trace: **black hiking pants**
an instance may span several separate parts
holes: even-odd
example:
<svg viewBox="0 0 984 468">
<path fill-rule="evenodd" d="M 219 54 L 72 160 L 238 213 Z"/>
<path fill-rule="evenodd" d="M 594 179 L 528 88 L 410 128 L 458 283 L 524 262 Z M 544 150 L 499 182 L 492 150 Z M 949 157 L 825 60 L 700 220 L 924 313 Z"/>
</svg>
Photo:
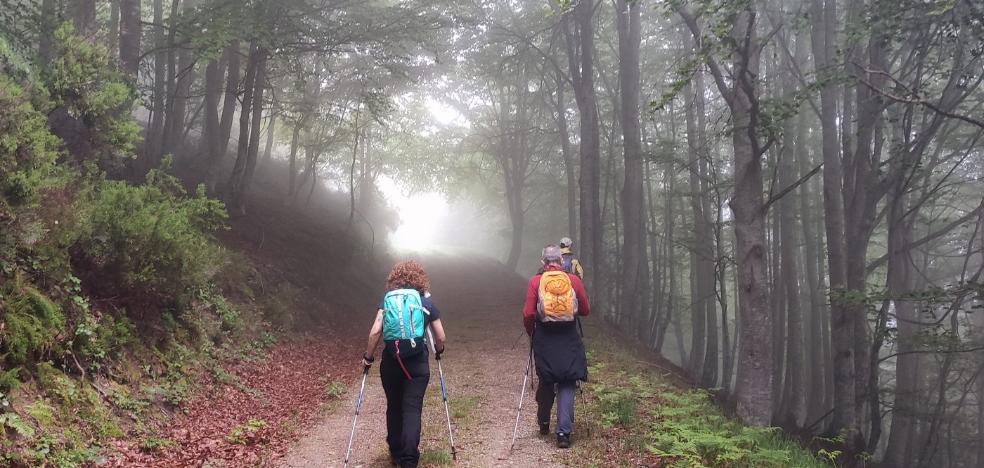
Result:
<svg viewBox="0 0 984 468">
<path fill-rule="evenodd" d="M 429 380 L 428 353 L 422 352 L 414 356 L 402 359 L 403 367 L 391 354 L 384 354 L 380 364 L 380 375 L 387 402 L 386 418 L 387 422 L 387 441 L 392 459 L 398 462 L 402 468 L 413 468 L 417 466 L 420 455 L 419 448 L 423 399 Z M 407 379 L 407 372 L 412 377 Z"/>
</svg>

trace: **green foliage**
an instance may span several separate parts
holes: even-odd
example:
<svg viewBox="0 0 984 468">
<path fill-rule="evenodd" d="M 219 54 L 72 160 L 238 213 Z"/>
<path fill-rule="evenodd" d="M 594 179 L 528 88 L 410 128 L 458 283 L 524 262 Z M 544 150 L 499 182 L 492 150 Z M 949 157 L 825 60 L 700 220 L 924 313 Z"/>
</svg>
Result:
<svg viewBox="0 0 984 468">
<path fill-rule="evenodd" d="M 86 431 L 88 435 L 103 438 L 121 436 L 122 432 L 98 394 L 89 384 L 84 382 L 76 383 L 73 379 L 47 362 L 38 364 L 37 372 L 41 387 L 52 402 L 57 405 L 60 420 L 67 421 L 76 421 L 80 430 Z"/>
<path fill-rule="evenodd" d="M 25 54 L 18 51 L 16 46 L 12 43 L 4 33 L 3 28 L 0 26 L 0 71 L 13 75 L 17 75 L 20 77 L 25 77 L 31 75 L 33 71 L 30 61 L 25 58 Z M 4 8 L 5 12 L 0 14 L 0 25 L 8 18 L 3 18 L 4 14 L 9 8 Z M 5 7 L 8 5 L 5 1 Z"/>
<path fill-rule="evenodd" d="M 727 417 L 716 407 L 707 391 L 684 389 L 667 383 L 661 374 L 642 364 L 644 358 L 625 359 L 626 351 L 609 336 L 589 343 L 591 382 L 585 386 L 585 410 L 576 412 L 575 433 L 602 433 L 603 437 L 595 439 L 590 436 L 583 442 L 576 445 L 567 461 L 586 466 L 620 465 L 623 459 L 613 460 L 597 454 L 610 454 L 612 445 L 629 460 L 661 461 L 660 466 L 749 468 L 782 467 L 808 468 L 826 466 L 820 457 L 816 457 L 775 428 L 751 428 Z"/>
<path fill-rule="evenodd" d="M 610 428 L 616 425 L 626 425 L 634 421 L 637 401 L 637 396 L 633 388 L 627 388 L 616 386 L 611 386 L 599 383 L 593 386 L 593 392 L 597 395 L 601 413 L 601 424 L 603 428 Z"/>
<path fill-rule="evenodd" d="M 0 116 L 0 202 L 5 201 L 14 206 L 36 202 L 38 191 L 54 168 L 54 164 L 58 154 L 58 140 L 48 129 L 47 116 L 36 108 L 31 100 L 31 93 L 14 82 L 5 75 L 0 75 L 0 109 L 4 109 Z"/>
<path fill-rule="evenodd" d="M 123 182 L 105 182 L 94 198 L 88 210 L 89 231 L 82 242 L 95 267 L 110 277 L 116 275 L 121 289 L 161 298 L 187 297 L 195 291 L 209 288 L 210 281 L 222 263 L 224 253 L 212 241 L 208 233 L 224 225 L 226 214 L 222 202 L 205 197 L 203 186 L 194 197 L 187 197 L 175 178 L 158 169 L 148 174 L 146 186 L 133 186 Z"/>
<path fill-rule="evenodd" d="M 449 400 L 450 410 L 453 419 L 461 424 L 468 424 L 476 417 L 479 404 L 481 400 L 478 396 L 460 395 L 456 395 L 455 398 Z M 439 396 L 441 392 L 434 392 L 435 396 Z"/>
<path fill-rule="evenodd" d="M 707 392 L 698 390 L 683 392 L 668 392 L 660 394 L 661 402 L 655 412 L 656 419 L 651 428 L 649 450 L 659 456 L 674 460 L 673 466 L 690 467 L 715 466 L 754 467 L 799 467 L 824 466 L 820 461 L 808 454 L 795 444 L 785 439 L 778 428 L 759 428 L 747 427 L 722 415 L 713 405 Z"/>
<path fill-rule="evenodd" d="M 34 433 L 34 428 L 28 423 L 22 419 L 15 413 L 0 413 L 0 429 L 4 430 L 8 429 L 12 430 L 20 436 L 27 438 L 33 437 Z"/>
<path fill-rule="evenodd" d="M 43 400 L 39 399 L 26 406 L 25 407 L 25 412 L 38 423 L 41 429 L 44 430 L 53 426 L 56 421 L 55 409 Z"/>
<path fill-rule="evenodd" d="M 13 367 L 15 368 L 0 370 L 0 400 L 2 400 L 3 392 L 8 392 L 19 387 L 21 383 L 19 379 L 21 368 L 19 367 Z"/>
<path fill-rule="evenodd" d="M 325 385 L 325 393 L 329 398 L 333 399 L 341 397 L 345 393 L 346 389 L 345 385 L 339 382 L 332 381 Z"/>
<path fill-rule="evenodd" d="M 125 346 L 133 341 L 136 331 L 132 322 L 125 316 L 118 317 L 108 314 L 102 315 L 98 320 L 90 314 L 83 314 L 80 321 L 76 326 L 75 335 L 75 344 L 78 348 L 80 356 L 92 362 L 98 367 L 98 363 L 115 353 L 120 351 Z"/>
<path fill-rule="evenodd" d="M 174 441 L 166 438 L 148 437 L 141 440 L 139 445 L 142 450 L 149 453 L 158 453 L 162 452 L 167 448 L 176 445 Z"/>
<path fill-rule="evenodd" d="M 124 386 L 119 386 L 110 394 L 110 401 L 118 408 L 138 414 L 148 407 L 150 403 L 147 401 L 133 396 L 128 388 Z"/>
<path fill-rule="evenodd" d="M 251 418 L 244 424 L 238 425 L 232 429 L 225 439 L 232 444 L 244 445 L 252 443 L 255 439 L 256 434 L 267 425 L 266 420 Z"/>
<path fill-rule="evenodd" d="M 66 23 L 56 30 L 53 45 L 53 58 L 44 75 L 54 105 L 65 109 L 69 114 L 83 123 L 91 131 L 89 136 L 99 154 L 108 156 L 117 153 L 131 155 L 139 138 L 140 127 L 129 115 L 136 100 L 134 89 L 125 76 L 116 67 L 110 53 L 102 46 L 75 35 L 73 27 Z"/>
<path fill-rule="evenodd" d="M 39 291 L 29 286 L 18 286 L 19 281 L 14 281 L 4 294 L 7 298 L 5 307 L 4 326 L 0 331 L 0 347 L 7 362 L 12 365 L 19 365 L 28 362 L 29 358 L 40 358 L 57 345 L 57 339 L 65 327 L 65 317 L 60 307 Z"/>
<path fill-rule="evenodd" d="M 421 452 L 419 462 L 423 466 L 450 466 L 454 463 L 450 453 L 445 450 L 425 450 Z"/>
<path fill-rule="evenodd" d="M 19 461 L 29 466 L 52 466 L 62 468 L 72 468 L 91 464 L 95 461 L 99 451 L 95 448 L 82 445 L 78 434 L 67 430 L 64 435 L 67 440 L 61 440 L 57 437 L 49 435 L 42 436 L 27 450 Z"/>
</svg>

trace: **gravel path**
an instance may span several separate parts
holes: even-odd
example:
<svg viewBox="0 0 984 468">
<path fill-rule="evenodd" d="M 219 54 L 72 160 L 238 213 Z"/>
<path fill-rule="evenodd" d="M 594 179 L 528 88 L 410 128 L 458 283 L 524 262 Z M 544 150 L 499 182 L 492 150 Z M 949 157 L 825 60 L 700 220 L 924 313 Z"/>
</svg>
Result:
<svg viewBox="0 0 984 468">
<path fill-rule="evenodd" d="M 451 404 L 458 456 L 454 466 L 475 467 L 511 466 L 532 467 L 564 466 L 554 461 L 557 450 L 553 437 L 542 437 L 537 434 L 534 420 L 535 406 L 532 390 L 528 387 L 521 417 L 515 449 L 509 452 L 519 393 L 528 354 L 528 342 L 522 332 L 520 313 L 525 292 L 525 280 L 495 263 L 437 258 L 423 261 L 431 277 L 435 303 L 441 309 L 448 338 L 447 353 L 442 361 Z M 354 405 L 346 403 L 338 406 L 307 431 L 300 441 L 277 463 L 284 467 L 341 467 L 351 427 Z M 385 438 L 385 401 L 378 377 L 378 367 L 374 366 L 369 375 L 365 402 L 359 420 L 350 462 L 353 467 L 389 467 Z M 441 401 L 437 366 L 432 360 L 430 385 L 425 401 L 421 450 L 425 461 L 439 459 L 442 452 L 450 453 L 443 405 Z M 357 382 L 344 398 L 353 403 L 359 388 Z M 357 371 L 357 357 L 353 357 L 353 370 Z M 366 312 L 367 325 L 371 312 Z M 365 340 L 361 335 L 352 340 Z"/>
</svg>

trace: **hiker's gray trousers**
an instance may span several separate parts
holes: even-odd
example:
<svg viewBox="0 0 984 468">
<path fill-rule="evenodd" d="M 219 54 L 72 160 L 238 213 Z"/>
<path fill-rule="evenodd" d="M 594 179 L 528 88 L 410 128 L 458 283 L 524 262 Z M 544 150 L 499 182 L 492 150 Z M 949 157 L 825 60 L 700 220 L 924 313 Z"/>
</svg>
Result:
<svg viewBox="0 0 984 468">
<path fill-rule="evenodd" d="M 538 422 L 543 423 L 549 422 L 552 408 L 555 398 L 557 405 L 557 414 L 556 433 L 561 434 L 571 434 L 573 429 L 574 407 L 574 400 L 577 387 L 576 382 L 570 382 L 551 385 L 545 385 L 541 382 L 538 386 L 536 393 L 536 400 L 538 404 Z"/>
</svg>

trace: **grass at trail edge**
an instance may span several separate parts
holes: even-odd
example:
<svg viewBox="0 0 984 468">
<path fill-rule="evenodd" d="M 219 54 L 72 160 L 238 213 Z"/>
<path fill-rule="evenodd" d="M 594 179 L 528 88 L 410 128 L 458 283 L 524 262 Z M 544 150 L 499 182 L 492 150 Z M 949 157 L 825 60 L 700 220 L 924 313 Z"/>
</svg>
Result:
<svg viewBox="0 0 984 468">
<path fill-rule="evenodd" d="M 633 466 L 707 468 L 722 467 L 774 468 L 797 467 L 809 468 L 833 466 L 783 434 L 779 428 L 751 428 L 725 416 L 712 400 L 708 391 L 684 387 L 670 371 L 659 369 L 646 361 L 646 357 L 629 350 L 607 331 L 592 327 L 585 340 L 588 352 L 590 382 L 584 384 L 576 400 L 575 415 L 574 444 L 571 450 L 558 452 L 558 460 L 570 465 L 588 467 Z"/>
</svg>

